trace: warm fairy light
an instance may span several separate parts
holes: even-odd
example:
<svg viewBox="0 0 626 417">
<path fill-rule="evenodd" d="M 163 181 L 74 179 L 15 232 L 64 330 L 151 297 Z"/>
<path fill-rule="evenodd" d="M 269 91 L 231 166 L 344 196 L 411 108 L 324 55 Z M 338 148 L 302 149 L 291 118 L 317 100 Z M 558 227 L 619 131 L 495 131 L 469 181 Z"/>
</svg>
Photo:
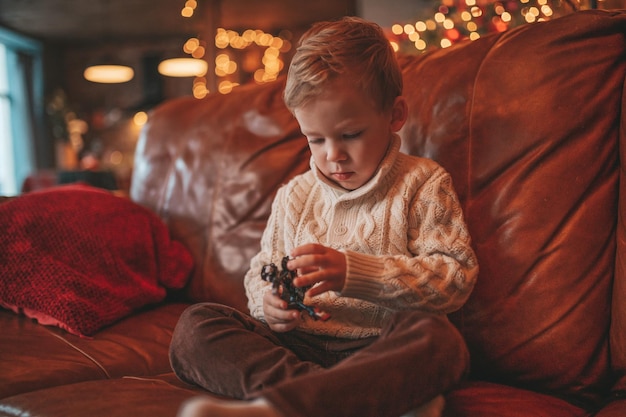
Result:
<svg viewBox="0 0 626 417">
<path fill-rule="evenodd" d="M 447 38 L 452 42 L 459 40 L 460 36 L 460 34 L 458 30 L 453 28 L 453 29 L 448 30 L 446 33 Z"/>
<path fill-rule="evenodd" d="M 218 91 L 222 94 L 228 94 L 233 91 L 231 90 L 235 87 L 239 85 L 238 83 L 234 83 L 230 81 L 222 81 L 218 86 Z"/>
<path fill-rule="evenodd" d="M 473 17 L 476 18 L 482 16 L 482 12 L 483 13 L 481 8 L 477 6 L 473 6 L 470 11 Z"/>
<path fill-rule="evenodd" d="M 147 113 L 143 111 L 138 111 L 133 117 L 133 123 L 137 126 L 142 126 L 146 124 L 148 120 L 148 115 Z"/>
<path fill-rule="evenodd" d="M 484 1 L 470 0 L 438 0 L 442 3 L 434 7 L 432 16 L 417 20 L 414 24 L 395 23 L 391 27 L 390 40 L 396 51 L 403 51 L 407 47 L 414 47 L 416 51 L 424 52 L 434 47 L 445 48 L 459 41 L 479 39 L 483 35 L 492 32 L 503 32 L 518 25 L 549 20 L 556 14 L 561 3 L 557 0 L 488 0 Z"/>
<path fill-rule="evenodd" d="M 202 46 L 198 46 L 191 54 L 192 57 L 198 59 L 200 59 L 204 57 L 205 53 L 205 48 Z"/>
<path fill-rule="evenodd" d="M 284 65 L 282 61 L 279 57 L 280 51 L 273 47 L 268 47 L 265 51 L 262 61 L 264 68 L 264 73 L 262 79 L 264 82 L 271 81 L 275 80 L 278 76 L 279 72 L 282 70 Z"/>
<path fill-rule="evenodd" d="M 198 77 L 194 80 L 192 92 L 194 97 L 197 99 L 201 99 L 205 97 L 209 92 L 206 85 L 206 79 L 203 77 Z"/>
<path fill-rule="evenodd" d="M 218 28 L 215 37 L 215 44 L 217 48 L 222 49 L 228 47 L 230 41 L 229 40 L 228 34 L 225 29 L 221 28 Z"/>
<path fill-rule="evenodd" d="M 283 48 L 284 42 L 280 37 L 273 37 L 272 42 L 271 40 L 270 46 L 271 48 L 275 48 L 279 50 Z"/>
<path fill-rule="evenodd" d="M 214 43 L 218 50 L 224 50 L 224 53 L 218 53 L 215 59 L 214 72 L 218 78 L 235 77 L 241 66 L 244 71 L 253 73 L 254 80 L 259 83 L 276 80 L 285 66 L 280 54 L 289 52 L 292 48 L 292 33 L 287 30 L 280 31 L 278 37 L 259 29 L 246 29 L 241 34 L 236 31 L 218 27 L 215 34 Z M 187 40 L 183 46 L 183 51 L 192 57 L 182 59 L 201 61 L 205 63 L 206 44 L 196 37 L 192 37 Z M 231 54 L 227 49 L 243 50 L 251 46 L 257 46 L 264 49 L 260 62 L 254 62 L 258 60 L 257 55 L 253 53 L 245 55 L 240 65 L 231 58 Z M 197 98 L 202 98 L 209 94 L 205 72 L 189 74 L 196 75 L 193 85 L 193 95 Z M 186 0 L 180 14 L 187 18 L 193 16 L 198 5 L 197 0 Z M 218 91 L 223 94 L 229 94 L 239 83 L 223 79 L 218 81 Z M 398 25 L 400 33 L 402 33 L 402 26 Z"/>
<path fill-rule="evenodd" d="M 262 68 L 253 69 L 254 62 L 244 62 L 246 70 L 250 69 L 253 73 L 253 79 L 258 83 L 262 83 L 276 80 L 280 72 L 284 69 L 285 65 L 280 55 L 290 50 L 292 46 L 290 41 L 291 33 L 284 30 L 278 37 L 260 30 L 247 29 L 241 35 L 236 31 L 218 28 L 215 38 L 215 46 L 219 49 L 231 48 L 240 50 L 255 45 L 264 49 L 261 60 Z M 216 59 L 215 73 L 219 77 L 226 77 L 235 73 L 238 69 L 236 62 L 232 61 L 227 54 L 220 54 Z M 224 80 L 219 83 L 218 91 L 223 94 L 229 93 L 239 84 Z M 403 32 L 404 28 L 400 25 L 398 31 Z"/>
<path fill-rule="evenodd" d="M 219 77 L 224 77 L 228 75 L 234 74 L 237 70 L 237 64 L 234 60 L 233 62 L 228 55 L 224 53 L 217 55 L 215 62 L 215 74 Z"/>
<path fill-rule="evenodd" d="M 257 41 L 256 43 L 260 46 L 270 46 L 273 40 L 273 36 L 267 33 L 264 33 L 260 35 L 262 36 L 257 37 Z"/>
<path fill-rule="evenodd" d="M 192 54 L 200 45 L 200 42 L 198 38 L 192 37 L 186 41 L 183 47 L 184 52 L 188 54 Z"/>
<path fill-rule="evenodd" d="M 192 17 L 197 6 L 197 2 L 194 0 L 187 0 L 184 7 L 181 11 L 181 15 L 186 18 Z"/>
<path fill-rule="evenodd" d="M 242 37 L 247 44 L 250 44 L 255 41 L 257 35 L 256 31 L 255 31 L 251 29 L 246 29 L 248 30 L 245 30 L 241 37 Z"/>
<path fill-rule="evenodd" d="M 181 11 L 181 15 L 186 18 L 192 17 L 194 13 L 194 9 L 190 7 L 184 7 Z"/>
<path fill-rule="evenodd" d="M 501 32 L 505 32 L 508 28 L 507 24 L 504 22 L 502 20 L 499 16 L 494 16 L 492 19 L 492 23 L 496 31 Z"/>
<path fill-rule="evenodd" d="M 109 162 L 114 165 L 119 165 L 123 162 L 124 156 L 120 151 L 116 150 L 109 155 Z"/>
<path fill-rule="evenodd" d="M 274 59 L 276 59 L 279 57 L 280 53 L 279 49 L 276 48 L 272 46 L 271 46 L 267 48 L 264 54 L 266 57 L 270 57 Z"/>
</svg>

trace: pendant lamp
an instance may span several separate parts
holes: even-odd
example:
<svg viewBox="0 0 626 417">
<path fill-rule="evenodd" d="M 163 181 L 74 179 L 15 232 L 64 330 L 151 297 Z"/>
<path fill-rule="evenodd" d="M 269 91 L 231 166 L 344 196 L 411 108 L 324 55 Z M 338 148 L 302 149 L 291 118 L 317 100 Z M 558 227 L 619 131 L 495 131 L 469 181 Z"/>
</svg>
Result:
<svg viewBox="0 0 626 417">
<path fill-rule="evenodd" d="M 122 83 L 130 81 L 134 76 L 134 71 L 131 67 L 110 62 L 105 62 L 90 66 L 85 69 L 83 75 L 86 80 L 96 83 Z"/>
<path fill-rule="evenodd" d="M 167 59 L 159 63 L 158 68 L 158 72 L 164 76 L 177 77 L 192 77 L 205 75 L 209 66 L 205 60 L 189 57 L 187 58 L 175 58 Z"/>
<path fill-rule="evenodd" d="M 96 83 L 104 83 L 108 84 L 115 83 L 124 83 L 130 81 L 134 76 L 134 71 L 132 67 L 121 64 L 112 59 L 111 52 L 106 52 L 100 56 L 101 61 L 96 62 L 86 68 L 83 73 L 84 78 L 89 81 Z M 111 49 L 107 46 L 107 40 L 111 43 L 111 33 L 109 25 L 114 20 L 110 10 L 111 4 L 111 0 L 103 0 L 96 4 L 100 6 L 99 14 L 102 18 L 97 21 L 101 24 L 102 40 L 101 45 L 105 51 Z"/>
</svg>

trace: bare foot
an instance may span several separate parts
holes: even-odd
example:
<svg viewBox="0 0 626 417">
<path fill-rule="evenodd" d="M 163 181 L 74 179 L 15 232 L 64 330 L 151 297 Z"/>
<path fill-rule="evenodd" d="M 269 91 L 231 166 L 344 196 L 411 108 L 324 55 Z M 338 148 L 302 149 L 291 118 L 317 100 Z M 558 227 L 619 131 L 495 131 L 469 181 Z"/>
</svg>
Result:
<svg viewBox="0 0 626 417">
<path fill-rule="evenodd" d="M 272 405 L 262 398 L 253 401 L 225 400 L 217 399 L 206 396 L 192 398 L 183 403 L 178 412 L 177 417 L 283 417 Z"/>
</svg>

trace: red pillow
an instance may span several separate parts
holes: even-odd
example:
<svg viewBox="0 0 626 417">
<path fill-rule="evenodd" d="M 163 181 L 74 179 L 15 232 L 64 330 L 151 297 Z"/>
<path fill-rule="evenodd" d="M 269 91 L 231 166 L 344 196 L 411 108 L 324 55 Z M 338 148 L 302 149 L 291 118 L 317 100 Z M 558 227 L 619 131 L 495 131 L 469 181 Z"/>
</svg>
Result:
<svg viewBox="0 0 626 417">
<path fill-rule="evenodd" d="M 91 336 L 102 328 L 128 315 L 138 308 L 164 300 L 168 288 L 175 289 L 184 287 L 194 264 L 191 255 L 181 243 L 171 240 L 166 226 L 156 214 L 126 198 L 116 196 L 106 191 L 83 185 L 71 185 L 26 194 L 0 205 L 0 305 L 37 319 L 42 324 L 55 324 L 76 335 Z"/>
</svg>

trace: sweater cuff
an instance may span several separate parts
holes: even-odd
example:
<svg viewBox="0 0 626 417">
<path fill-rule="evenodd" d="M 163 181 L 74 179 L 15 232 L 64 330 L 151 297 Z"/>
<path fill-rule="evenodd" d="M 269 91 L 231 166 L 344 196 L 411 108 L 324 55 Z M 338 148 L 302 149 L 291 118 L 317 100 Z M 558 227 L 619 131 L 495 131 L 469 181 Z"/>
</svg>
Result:
<svg viewBox="0 0 626 417">
<path fill-rule="evenodd" d="M 345 250 L 344 253 L 346 257 L 347 270 L 346 271 L 346 279 L 343 288 L 340 293 L 341 296 L 346 297 L 364 299 L 376 299 L 380 294 L 383 288 L 382 278 L 384 271 L 384 261 L 382 257 Z"/>
</svg>

